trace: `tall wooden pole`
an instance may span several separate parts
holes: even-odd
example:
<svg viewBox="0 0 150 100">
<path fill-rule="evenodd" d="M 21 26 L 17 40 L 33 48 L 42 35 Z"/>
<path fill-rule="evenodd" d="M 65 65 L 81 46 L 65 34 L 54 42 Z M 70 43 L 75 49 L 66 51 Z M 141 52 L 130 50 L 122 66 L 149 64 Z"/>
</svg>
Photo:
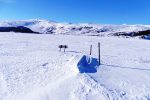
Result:
<svg viewBox="0 0 150 100">
<path fill-rule="evenodd" d="M 92 55 L 92 44 L 90 47 L 90 55 Z"/>
<path fill-rule="evenodd" d="M 98 44 L 98 52 L 99 64 L 100 66 L 100 55 L 101 57 L 100 50 L 100 41 Z"/>
</svg>

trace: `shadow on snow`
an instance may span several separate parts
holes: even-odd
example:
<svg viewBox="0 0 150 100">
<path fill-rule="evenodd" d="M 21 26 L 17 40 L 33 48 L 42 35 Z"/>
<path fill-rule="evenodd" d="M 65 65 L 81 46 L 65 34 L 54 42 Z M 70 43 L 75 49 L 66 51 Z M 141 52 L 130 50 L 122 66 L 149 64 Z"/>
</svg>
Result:
<svg viewBox="0 0 150 100">
<path fill-rule="evenodd" d="M 89 57 L 91 56 L 86 56 L 84 55 L 78 63 L 77 66 L 79 70 L 80 73 L 96 73 L 97 72 L 97 68 L 99 65 L 99 63 L 97 59 L 95 58 Z"/>
<path fill-rule="evenodd" d="M 113 65 L 101 64 L 102 65 L 110 67 L 119 68 L 120 68 L 128 69 L 137 70 L 150 71 L 150 69 L 137 68 L 129 67 L 124 67 L 116 65 Z"/>
</svg>

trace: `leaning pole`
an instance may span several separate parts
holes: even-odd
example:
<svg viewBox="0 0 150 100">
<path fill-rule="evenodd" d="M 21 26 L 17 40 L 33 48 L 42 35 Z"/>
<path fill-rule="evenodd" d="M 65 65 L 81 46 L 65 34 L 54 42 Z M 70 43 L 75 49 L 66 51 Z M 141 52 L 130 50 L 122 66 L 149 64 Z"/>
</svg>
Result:
<svg viewBox="0 0 150 100">
<path fill-rule="evenodd" d="M 99 64 L 100 66 L 100 55 L 101 57 L 100 52 L 100 41 L 98 44 L 98 54 Z"/>
</svg>

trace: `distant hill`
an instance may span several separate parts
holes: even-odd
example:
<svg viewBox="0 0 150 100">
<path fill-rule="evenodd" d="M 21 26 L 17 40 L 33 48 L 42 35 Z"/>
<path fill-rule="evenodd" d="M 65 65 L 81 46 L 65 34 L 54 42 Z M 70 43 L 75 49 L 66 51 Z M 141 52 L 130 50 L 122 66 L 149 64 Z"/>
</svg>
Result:
<svg viewBox="0 0 150 100">
<path fill-rule="evenodd" d="M 100 36 L 139 36 L 141 37 L 146 36 L 150 34 L 150 25 L 124 25 L 126 24 L 121 25 L 97 24 L 82 23 L 80 24 L 62 23 L 55 22 L 51 21 L 44 20 L 32 19 L 34 20 L 30 20 L 12 21 L 2 21 L 0 22 L 1 32 L 7 30 L 11 31 L 10 30 L 10 29 L 14 31 L 15 32 L 32 33 L 50 34 L 61 34 L 78 35 L 83 35 Z M 9 26 L 9 30 L 8 28 Z"/>
</svg>

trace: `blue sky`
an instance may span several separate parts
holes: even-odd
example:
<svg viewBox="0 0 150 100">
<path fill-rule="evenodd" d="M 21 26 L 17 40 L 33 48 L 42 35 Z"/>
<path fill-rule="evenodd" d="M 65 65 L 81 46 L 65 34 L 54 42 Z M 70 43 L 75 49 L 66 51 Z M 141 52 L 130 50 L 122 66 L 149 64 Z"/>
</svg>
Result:
<svg viewBox="0 0 150 100">
<path fill-rule="evenodd" d="M 83 23 L 86 22 L 92 23 L 111 24 L 150 24 L 150 8 L 149 3 L 150 5 L 150 0 L 0 0 L 0 20 L 13 20 L 32 19 L 36 19 L 34 18 L 40 19 L 44 19 L 56 21 L 61 22 Z"/>
</svg>

